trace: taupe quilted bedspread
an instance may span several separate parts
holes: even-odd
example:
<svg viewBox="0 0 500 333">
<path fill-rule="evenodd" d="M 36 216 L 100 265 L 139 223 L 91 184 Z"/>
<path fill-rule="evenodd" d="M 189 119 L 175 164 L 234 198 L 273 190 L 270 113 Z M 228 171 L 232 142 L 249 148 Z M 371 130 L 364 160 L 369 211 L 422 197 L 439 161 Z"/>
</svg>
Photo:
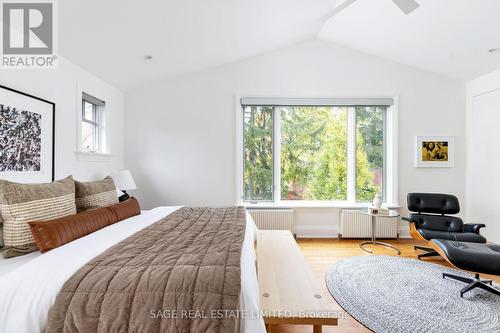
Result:
<svg viewBox="0 0 500 333">
<path fill-rule="evenodd" d="M 239 320 L 236 315 L 239 308 L 240 286 L 240 258 L 245 229 L 245 209 L 241 207 L 224 208 L 182 208 L 109 249 L 85 265 L 66 282 L 49 313 L 46 332 L 180 332 L 218 332 L 231 333 L 239 331 Z"/>
</svg>

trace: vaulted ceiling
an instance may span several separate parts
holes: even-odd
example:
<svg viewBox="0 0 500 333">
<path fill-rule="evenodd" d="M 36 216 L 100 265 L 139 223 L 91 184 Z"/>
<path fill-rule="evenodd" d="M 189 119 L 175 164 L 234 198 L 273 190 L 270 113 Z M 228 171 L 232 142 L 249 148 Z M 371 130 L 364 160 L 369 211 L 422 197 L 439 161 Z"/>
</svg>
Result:
<svg viewBox="0 0 500 333">
<path fill-rule="evenodd" d="M 417 0 L 421 7 L 406 16 L 390 0 L 357 0 L 326 23 L 319 35 L 320 39 L 327 40 L 379 56 L 445 75 L 463 79 L 471 79 L 500 67 L 500 53 L 489 53 L 489 49 L 500 48 L 500 0 Z"/>
<path fill-rule="evenodd" d="M 299 42 L 319 38 L 357 49 L 365 52 L 457 78 L 469 79 L 500 67 L 500 53 L 489 53 L 488 49 L 500 47 L 500 0 L 417 0 L 421 6 L 406 17 L 390 0 L 358 0 L 330 19 L 325 21 L 325 15 L 345 0 L 226 0 L 143 0 L 139 1 L 119 0 L 70 0 L 58 2 L 59 20 L 59 51 L 63 56 L 123 90 L 130 90 L 152 81 L 170 78 L 261 54 Z M 149 53 L 154 58 L 148 61 L 143 58 Z"/>
</svg>

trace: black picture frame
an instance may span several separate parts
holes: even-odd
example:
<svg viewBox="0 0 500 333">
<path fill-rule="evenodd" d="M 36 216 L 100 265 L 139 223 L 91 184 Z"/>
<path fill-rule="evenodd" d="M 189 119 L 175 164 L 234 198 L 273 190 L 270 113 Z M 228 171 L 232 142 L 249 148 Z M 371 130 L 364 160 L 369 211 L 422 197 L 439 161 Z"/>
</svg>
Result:
<svg viewBox="0 0 500 333">
<path fill-rule="evenodd" d="M 32 95 L 16 89 L 0 84 L 0 88 L 32 99 L 49 104 L 52 108 L 52 139 L 51 148 L 52 152 L 51 161 L 51 180 L 54 181 L 55 179 L 55 117 L 56 105 L 55 103 L 45 99 Z"/>
</svg>

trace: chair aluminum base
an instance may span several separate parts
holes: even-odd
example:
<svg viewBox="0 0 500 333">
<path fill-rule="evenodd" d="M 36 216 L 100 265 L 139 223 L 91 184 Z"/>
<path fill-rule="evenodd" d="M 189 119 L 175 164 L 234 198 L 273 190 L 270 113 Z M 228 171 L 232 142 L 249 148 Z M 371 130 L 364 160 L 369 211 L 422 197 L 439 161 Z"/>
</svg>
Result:
<svg viewBox="0 0 500 333">
<path fill-rule="evenodd" d="M 421 250 L 427 253 L 421 254 L 420 254 L 417 256 L 419 260 L 420 259 L 424 257 L 427 257 L 440 256 L 438 252 L 436 252 L 433 248 L 420 246 L 415 246 L 414 249 L 417 250 Z"/>
<path fill-rule="evenodd" d="M 370 245 L 368 244 L 375 245 L 380 245 L 385 247 L 390 248 L 398 252 L 396 253 L 399 255 L 401 254 L 400 250 L 392 245 L 387 243 L 376 241 L 367 241 L 360 243 L 360 248 L 364 251 L 371 254 L 372 252 L 373 254 L 372 250 L 364 248 L 365 245 Z"/>
<path fill-rule="evenodd" d="M 462 276 L 455 275 L 447 273 L 443 273 L 443 278 L 447 277 L 467 283 L 469 284 L 460 291 L 461 298 L 467 292 L 475 288 L 480 288 L 487 291 L 500 296 L 500 290 L 492 286 L 492 280 L 481 280 L 479 274 L 476 273 L 474 278 L 470 278 Z"/>
</svg>

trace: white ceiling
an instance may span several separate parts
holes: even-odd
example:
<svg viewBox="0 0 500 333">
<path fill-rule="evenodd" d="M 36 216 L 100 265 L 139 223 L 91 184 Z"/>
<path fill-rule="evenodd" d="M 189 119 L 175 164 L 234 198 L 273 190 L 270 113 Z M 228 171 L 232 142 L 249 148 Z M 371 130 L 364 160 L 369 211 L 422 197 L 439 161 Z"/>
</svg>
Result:
<svg viewBox="0 0 500 333">
<path fill-rule="evenodd" d="M 417 0 L 422 6 L 406 17 L 390 0 L 358 0 L 323 25 L 322 18 L 343 0 L 142 0 L 71 0 L 58 2 L 59 18 L 59 51 L 63 56 L 123 90 L 130 90 L 149 82 L 165 79 L 243 59 L 299 42 L 316 38 L 330 41 L 428 70 L 454 77 L 469 79 L 500 67 L 500 53 L 488 54 L 488 49 L 500 46 L 500 0 Z M 150 62 L 143 59 L 145 54 L 152 54 L 154 58 Z"/>
<path fill-rule="evenodd" d="M 320 17 L 334 6 L 336 0 L 139 0 L 65 0 L 59 2 L 59 51 L 68 59 L 124 90 L 129 90 L 147 82 L 176 76 L 227 63 L 263 53 L 305 40 L 315 38 L 321 26 Z M 145 54 L 154 55 L 153 61 L 148 62 L 142 60 Z"/>
<path fill-rule="evenodd" d="M 456 78 L 471 79 L 500 67 L 500 53 L 489 54 L 488 49 L 500 47 L 500 0 L 417 0 L 421 7 L 406 16 L 389 0 L 357 0 L 326 23 L 318 37 L 366 52 L 424 69 Z"/>
</svg>

